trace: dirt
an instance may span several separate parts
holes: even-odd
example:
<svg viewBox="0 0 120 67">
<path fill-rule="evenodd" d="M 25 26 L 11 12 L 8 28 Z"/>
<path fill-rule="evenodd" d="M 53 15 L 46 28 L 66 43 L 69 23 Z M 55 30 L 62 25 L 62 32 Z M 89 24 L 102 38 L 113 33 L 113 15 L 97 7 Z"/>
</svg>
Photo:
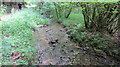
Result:
<svg viewBox="0 0 120 67">
<path fill-rule="evenodd" d="M 117 61 L 105 55 L 105 57 L 101 57 L 97 55 L 94 53 L 89 53 L 89 51 L 91 51 L 86 48 L 82 47 L 78 47 L 77 45 L 78 44 L 73 42 L 67 37 L 69 36 L 63 26 L 54 21 L 52 21 L 51 20 L 50 25 L 45 25 L 39 28 L 38 28 L 33 36 L 34 39 L 36 39 L 35 46 L 37 50 L 36 57 L 36 58 L 33 64 L 38 65 L 114 65 L 118 64 Z M 6 20 L 9 15 L 9 14 L 3 16 L 2 15 L 1 20 Z"/>
<path fill-rule="evenodd" d="M 89 53 L 87 52 L 87 48 L 82 47 L 78 47 L 77 45 L 78 44 L 73 42 L 67 37 L 69 36 L 63 27 L 63 26 L 53 21 L 52 21 L 50 25 L 43 26 L 38 29 L 37 30 L 35 33 L 34 38 L 36 38 L 37 39 L 35 45 L 36 43 L 36 49 L 38 50 L 37 53 L 35 63 L 37 65 L 102 65 L 117 64 L 116 61 L 111 58 L 107 56 L 105 58 L 103 57 L 97 56 L 93 53 Z"/>
</svg>

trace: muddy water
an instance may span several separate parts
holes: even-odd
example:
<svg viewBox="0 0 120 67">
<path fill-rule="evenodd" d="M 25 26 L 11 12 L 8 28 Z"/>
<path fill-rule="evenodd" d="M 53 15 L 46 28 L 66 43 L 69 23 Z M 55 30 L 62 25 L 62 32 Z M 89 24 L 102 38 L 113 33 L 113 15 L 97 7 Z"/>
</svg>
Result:
<svg viewBox="0 0 120 67">
<path fill-rule="evenodd" d="M 86 49 L 82 47 L 78 47 L 76 43 L 70 41 L 70 39 L 69 39 L 67 34 L 66 33 L 65 29 L 59 24 L 55 22 L 51 22 L 51 24 L 47 26 L 40 27 L 35 33 L 34 37 L 37 39 L 35 45 L 36 43 L 36 47 L 38 51 L 37 52 L 36 61 L 35 59 L 35 64 L 40 65 L 77 65 L 75 64 L 82 65 L 99 65 L 106 64 L 104 65 L 113 64 L 117 64 L 113 59 L 109 58 L 110 57 L 104 58 L 98 57 L 89 53 L 85 50 Z"/>
</svg>

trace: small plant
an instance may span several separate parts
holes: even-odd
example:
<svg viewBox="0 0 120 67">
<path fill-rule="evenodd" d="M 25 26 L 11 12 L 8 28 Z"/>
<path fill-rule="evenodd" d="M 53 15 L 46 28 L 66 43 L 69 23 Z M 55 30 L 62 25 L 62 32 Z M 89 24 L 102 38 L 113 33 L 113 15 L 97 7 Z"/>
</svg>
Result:
<svg viewBox="0 0 120 67">
<path fill-rule="evenodd" d="M 117 49 L 117 44 L 109 38 L 108 37 L 104 35 L 99 32 L 95 32 L 85 31 L 85 28 L 84 31 L 82 30 L 77 31 L 79 30 L 70 30 L 69 32 L 70 36 L 69 37 L 74 41 L 79 43 L 79 46 L 88 47 L 90 48 L 88 49 L 94 50 L 95 53 L 100 55 L 101 53 L 105 52 L 106 54 L 115 58 L 118 60 L 120 60 L 119 57 L 120 59 L 119 55 L 120 55 L 119 49 L 120 50 L 118 47 Z"/>
<path fill-rule="evenodd" d="M 39 14 L 38 12 L 33 9 L 24 9 L 21 11 L 16 11 L 16 12 L 11 14 L 11 16 L 6 20 L 2 21 L 1 20 L 2 26 L 0 26 L 2 29 L 2 42 L 0 46 L 2 52 L 0 52 L 0 55 L 4 56 L 1 58 L 0 56 L 0 58 L 2 62 L 0 62 L 4 65 L 8 65 L 6 64 L 12 65 L 12 64 L 16 65 L 23 64 L 29 64 L 29 61 L 31 61 L 35 58 L 34 57 L 36 50 L 34 46 L 34 41 L 32 40 L 32 36 L 34 32 L 32 29 L 34 28 L 34 29 L 38 27 L 38 24 L 37 24 L 39 21 L 39 24 L 49 24 L 45 18 L 45 20 L 43 19 L 42 18 Z"/>
<path fill-rule="evenodd" d="M 6 13 L 7 6 L 3 5 L 1 5 L 0 8 L 0 16 L 4 14 L 5 13 Z"/>
</svg>

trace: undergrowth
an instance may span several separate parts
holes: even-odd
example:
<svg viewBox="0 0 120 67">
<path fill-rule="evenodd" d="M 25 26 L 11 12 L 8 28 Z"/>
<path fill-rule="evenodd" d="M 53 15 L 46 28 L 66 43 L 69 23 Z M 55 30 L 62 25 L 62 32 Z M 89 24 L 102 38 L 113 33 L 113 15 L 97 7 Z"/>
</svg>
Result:
<svg viewBox="0 0 120 67">
<path fill-rule="evenodd" d="M 6 12 L 7 6 L 3 5 L 0 5 L 0 16 L 1 16 Z"/>
<path fill-rule="evenodd" d="M 73 30 L 69 31 L 70 36 L 69 36 L 72 40 L 73 41 L 78 43 L 80 45 L 78 46 L 86 47 L 88 49 L 93 50 L 96 54 L 96 55 L 100 56 L 105 57 L 104 53 L 107 55 L 112 57 L 119 61 L 120 61 L 120 56 L 119 58 L 120 53 L 120 49 L 118 47 L 117 43 L 107 36 L 103 34 L 102 34 L 99 32 L 93 32 L 86 30 L 76 30 L 72 31 Z"/>
<path fill-rule="evenodd" d="M 82 14 L 80 13 L 71 13 L 70 17 L 66 19 L 63 20 L 61 24 L 63 24 L 67 29 L 69 36 L 70 37 L 72 41 L 76 42 L 80 45 L 79 46 L 85 47 L 89 49 L 94 51 L 96 54 L 96 55 L 100 55 L 99 56 L 104 54 L 105 52 L 106 54 L 107 55 L 108 55 L 115 58 L 120 61 L 119 57 L 120 53 L 120 49 L 118 48 L 116 47 L 118 47 L 117 43 L 112 40 L 107 33 L 106 35 L 99 32 L 95 32 L 92 30 L 85 29 L 84 22 L 84 18 Z"/>
<path fill-rule="evenodd" d="M 81 25 L 83 28 L 84 24 L 84 19 L 82 13 L 77 14 L 79 13 L 71 13 L 69 17 L 70 18 L 64 19 L 62 24 L 66 26 L 72 26 Z"/>
<path fill-rule="evenodd" d="M 36 10 L 30 9 L 24 9 L 20 11 L 16 11 L 16 12 L 11 14 L 8 18 L 8 19 L 5 20 L 0 22 L 1 23 L 3 24 L 0 26 L 2 30 L 2 42 L 0 46 L 2 52 L 0 52 L 0 56 L 3 56 L 1 57 L 0 58 L 1 59 L 0 62 L 4 65 L 11 65 L 26 64 L 26 65 L 30 64 L 31 60 L 35 59 L 34 58 L 35 52 L 36 52 L 36 48 L 34 46 L 34 39 L 33 41 L 32 36 L 34 33 L 33 29 L 35 29 L 39 27 L 39 25 L 50 24 L 46 21 L 48 21 L 48 19 L 42 19 L 40 14 Z M 18 58 L 15 58 L 16 57 Z"/>
</svg>

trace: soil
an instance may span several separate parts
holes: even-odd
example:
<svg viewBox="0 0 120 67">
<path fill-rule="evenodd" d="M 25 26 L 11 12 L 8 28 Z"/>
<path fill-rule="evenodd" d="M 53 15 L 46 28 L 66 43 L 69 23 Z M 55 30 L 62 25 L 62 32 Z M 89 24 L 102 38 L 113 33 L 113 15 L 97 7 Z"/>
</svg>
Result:
<svg viewBox="0 0 120 67">
<path fill-rule="evenodd" d="M 68 39 L 69 34 L 68 36 L 67 32 L 63 26 L 58 23 L 54 21 L 51 21 L 49 25 L 44 25 L 35 30 L 35 34 L 33 36 L 34 39 L 36 39 L 35 44 L 35 46 L 37 50 L 36 54 L 36 58 L 34 62 L 33 63 L 33 64 L 38 65 L 115 65 L 120 64 L 117 61 L 110 57 L 108 57 L 105 53 L 104 57 L 102 57 L 98 55 L 97 55 L 93 52 L 89 52 L 93 50 L 88 50 L 88 49 L 84 47 L 81 47 L 77 46 L 77 43 L 70 41 L 69 37 Z M 9 15 L 9 14 L 3 16 L 2 15 L 1 20 L 6 20 Z"/>
<path fill-rule="evenodd" d="M 106 53 L 104 56 L 106 57 L 101 57 L 97 55 L 94 53 L 89 53 L 90 50 L 86 50 L 88 49 L 83 47 L 79 47 L 78 48 L 77 43 L 72 42 L 68 37 L 69 36 L 65 30 L 65 28 L 61 25 L 58 23 L 54 21 L 53 20 L 50 24 L 50 25 L 43 26 L 38 29 L 37 30 L 34 35 L 34 39 L 35 38 L 37 39 L 35 43 L 36 45 L 36 49 L 38 50 L 36 56 L 35 64 L 38 65 L 110 65 L 114 64 L 112 65 L 118 64 L 117 61 L 107 56 Z"/>
</svg>

